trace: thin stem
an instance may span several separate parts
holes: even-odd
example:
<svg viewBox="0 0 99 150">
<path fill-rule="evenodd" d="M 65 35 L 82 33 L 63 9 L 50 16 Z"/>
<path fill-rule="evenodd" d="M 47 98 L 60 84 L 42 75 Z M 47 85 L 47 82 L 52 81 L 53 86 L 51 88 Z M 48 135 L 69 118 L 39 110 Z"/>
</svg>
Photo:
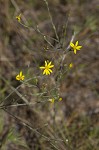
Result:
<svg viewBox="0 0 99 150">
<path fill-rule="evenodd" d="M 32 103 L 28 103 L 27 105 L 27 103 L 21 104 L 16 104 L 8 105 L 4 105 L 0 106 L 0 109 L 11 107 L 15 107 L 28 106 L 37 105 L 35 104 L 47 102 L 47 100 L 43 101 L 40 101 Z"/>
<path fill-rule="evenodd" d="M 72 42 L 73 42 L 76 35 L 76 34 L 75 30 L 74 33 L 71 38 L 70 42 Z M 66 51 L 69 51 L 70 49 L 70 44 L 69 42 L 68 48 L 67 46 Z"/>
<path fill-rule="evenodd" d="M 35 78 L 37 78 L 37 77 L 33 77 L 28 79 L 25 81 L 21 83 L 23 84 L 21 84 L 15 88 L 14 89 L 5 99 L 0 102 L 1 105 L 2 103 L 2 102 L 6 100 L 8 98 L 16 91 L 24 84 L 31 80 Z M 10 85 L 6 79 L 3 78 L 5 77 L 1 77 L 0 75 L 0 77 L 6 84 L 10 86 Z M 39 77 L 41 76 L 37 76 Z"/>
<path fill-rule="evenodd" d="M 66 57 L 67 53 L 70 49 L 70 44 L 69 44 L 65 51 L 63 53 L 62 59 L 60 65 L 61 63 L 60 68 L 61 72 L 62 71 L 63 63 Z M 73 35 L 71 38 L 70 42 L 73 42 L 76 35 L 75 31 Z"/>
<path fill-rule="evenodd" d="M 57 39 L 59 42 L 59 38 L 57 33 L 56 28 L 53 22 L 53 21 L 49 8 L 47 0 L 44 0 L 45 3 L 47 7 L 49 15 L 52 25 L 54 31 Z"/>
<path fill-rule="evenodd" d="M 58 40 L 54 38 L 44 34 L 45 33 L 42 33 L 38 27 L 38 24 L 36 30 L 37 31 L 38 31 L 41 35 L 49 38 L 57 42 L 60 42 Z"/>
<path fill-rule="evenodd" d="M 26 25 L 21 22 L 19 22 L 23 27 L 34 30 L 34 31 L 39 33 L 39 34 L 43 36 L 44 39 L 50 46 L 54 48 L 54 46 L 48 41 L 46 37 L 48 37 L 56 41 L 57 43 L 58 41 L 57 40 L 49 36 L 44 34 L 39 30 L 38 26 L 37 24 L 36 28 L 33 28 L 32 26 L 32 28 Z"/>
<path fill-rule="evenodd" d="M 48 125 L 49 124 L 46 124 L 42 127 L 34 129 L 32 126 L 25 122 L 26 121 L 21 120 L 21 118 L 20 118 L 16 116 L 15 116 L 6 109 L 2 109 L 6 112 L 7 112 L 7 113 L 18 121 L 20 121 L 20 123 L 34 132 L 35 132 L 44 138 L 48 141 L 54 141 L 52 140 L 57 141 L 64 141 L 60 139 L 58 139 L 50 138 L 39 132 L 38 130 Z"/>
<path fill-rule="evenodd" d="M 53 110 L 54 112 L 53 120 L 53 124 L 55 136 L 56 138 L 56 131 L 55 133 L 56 129 L 56 103 L 54 102 Z"/>
<path fill-rule="evenodd" d="M 69 19 L 70 15 L 71 14 L 69 14 L 66 22 L 64 27 L 63 40 L 63 48 L 64 46 L 66 34 L 66 31 Z"/>
</svg>

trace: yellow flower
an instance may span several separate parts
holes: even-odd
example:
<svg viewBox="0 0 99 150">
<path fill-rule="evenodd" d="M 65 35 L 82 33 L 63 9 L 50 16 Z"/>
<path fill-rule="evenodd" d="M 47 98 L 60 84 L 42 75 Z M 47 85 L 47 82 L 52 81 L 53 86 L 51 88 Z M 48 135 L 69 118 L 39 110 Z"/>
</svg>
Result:
<svg viewBox="0 0 99 150">
<path fill-rule="evenodd" d="M 74 54 L 76 54 L 76 51 L 81 49 L 82 46 L 78 46 L 78 42 L 77 40 L 75 44 L 74 45 L 71 41 L 70 45 L 73 49 L 74 50 Z"/>
<path fill-rule="evenodd" d="M 73 67 L 73 63 L 70 63 L 69 66 L 69 68 L 72 68 Z"/>
<path fill-rule="evenodd" d="M 62 98 L 60 96 L 59 101 L 62 101 Z"/>
<path fill-rule="evenodd" d="M 18 14 L 20 15 L 16 16 L 16 18 L 18 21 L 19 23 L 21 20 L 21 14 Z"/>
<path fill-rule="evenodd" d="M 16 76 L 16 80 L 24 80 L 25 76 L 23 74 L 21 70 L 20 73 Z"/>
<path fill-rule="evenodd" d="M 47 100 L 52 103 L 56 102 L 55 101 L 55 99 L 54 98 Z"/>
<path fill-rule="evenodd" d="M 51 75 L 49 74 L 52 73 L 51 67 L 52 68 L 55 66 L 50 64 L 53 62 L 49 62 L 45 61 L 45 66 L 41 66 L 40 69 L 44 69 L 43 74 L 47 75 Z"/>
</svg>

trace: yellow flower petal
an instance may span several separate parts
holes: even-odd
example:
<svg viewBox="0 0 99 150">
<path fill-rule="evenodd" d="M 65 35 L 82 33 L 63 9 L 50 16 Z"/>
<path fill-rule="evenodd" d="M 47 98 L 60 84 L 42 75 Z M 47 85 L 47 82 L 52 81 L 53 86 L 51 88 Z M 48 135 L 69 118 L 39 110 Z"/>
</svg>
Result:
<svg viewBox="0 0 99 150">
<path fill-rule="evenodd" d="M 47 75 L 47 70 L 45 70 L 45 74 Z"/>
<path fill-rule="evenodd" d="M 76 54 L 76 49 L 74 49 L 74 54 Z"/>
<path fill-rule="evenodd" d="M 73 49 L 74 45 L 71 41 L 70 45 Z"/>
<path fill-rule="evenodd" d="M 44 70 L 43 73 L 43 75 L 46 74 L 46 70 Z"/>
<path fill-rule="evenodd" d="M 19 75 L 20 75 L 21 78 L 22 74 L 22 72 L 21 70 Z"/>
<path fill-rule="evenodd" d="M 20 78 L 19 73 L 16 77 L 16 80 L 20 80 Z"/>
<path fill-rule="evenodd" d="M 46 75 L 49 75 L 50 74 L 49 70 L 46 69 Z"/>
<path fill-rule="evenodd" d="M 78 42 L 77 40 L 75 45 L 77 48 Z"/>
<path fill-rule="evenodd" d="M 24 80 L 25 76 L 23 76 L 22 75 L 21 80 Z"/>
<path fill-rule="evenodd" d="M 47 61 L 45 61 L 45 66 L 47 66 Z"/>
<path fill-rule="evenodd" d="M 76 49 L 79 50 L 83 47 L 81 46 L 77 46 Z"/>
<path fill-rule="evenodd" d="M 50 69 L 47 70 L 52 73 L 52 70 Z"/>
<path fill-rule="evenodd" d="M 50 67 L 49 65 L 49 68 L 53 68 L 54 66 L 55 65 L 51 65 Z"/>
<path fill-rule="evenodd" d="M 48 65 L 50 68 L 51 63 L 50 61 Z"/>
<path fill-rule="evenodd" d="M 42 66 L 41 68 L 40 66 L 40 69 L 44 69 L 46 68 Z"/>
</svg>

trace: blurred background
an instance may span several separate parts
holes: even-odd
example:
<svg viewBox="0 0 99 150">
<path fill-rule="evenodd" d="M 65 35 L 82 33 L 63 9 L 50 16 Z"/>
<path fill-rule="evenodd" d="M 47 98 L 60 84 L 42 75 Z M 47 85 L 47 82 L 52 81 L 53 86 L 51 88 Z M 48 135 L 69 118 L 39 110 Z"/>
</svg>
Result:
<svg viewBox="0 0 99 150">
<path fill-rule="evenodd" d="M 70 51 L 63 62 L 67 65 L 72 62 L 74 64 L 72 69 L 68 71 L 62 79 L 59 86 L 59 93 L 63 100 L 58 104 L 56 116 L 56 123 L 53 127 L 53 107 L 48 103 L 44 103 L 29 107 L 25 106 L 19 107 L 0 108 L 0 149 L 3 150 L 52 150 L 56 149 L 61 150 L 99 150 L 99 4 L 98 0 L 48 0 L 49 7 L 60 41 L 62 40 L 64 26 L 66 26 L 66 35 L 64 41 L 64 50 L 68 46 L 75 30 L 76 34 L 74 41 L 80 41 L 79 45 L 82 45 L 82 49 L 76 55 Z M 39 101 L 39 97 L 34 96 L 34 94 L 42 91 L 42 88 L 47 88 L 50 90 L 54 85 L 53 81 L 56 81 L 55 70 L 58 73 L 57 67 L 58 67 L 63 50 L 57 42 L 50 37 L 55 38 L 55 36 L 46 4 L 43 0 L 0 0 L 0 105 L 7 105 L 19 103 L 21 104 L 24 98 L 31 102 Z M 33 76 L 41 75 L 38 68 L 43 65 L 45 60 L 51 60 L 57 66 L 54 70 L 53 76 L 44 79 L 41 77 L 33 80 L 27 85 L 23 85 L 18 90 L 14 89 L 21 85 L 15 78 L 19 71 L 23 71 L 27 80 Z M 50 36 L 48 40 L 55 48 L 51 47 L 44 39 L 44 35 Z M 62 141 L 49 140 L 54 138 L 54 132 L 56 133 L 58 138 L 62 139 Z M 22 25 L 15 18 L 21 13 Z M 31 84 L 35 85 L 37 81 L 37 88 L 32 88 Z M 34 129 L 38 128 L 37 132 L 31 131 L 31 127 Z M 44 138 L 43 134 L 50 138 Z M 22 124 L 26 121 L 26 125 Z M 20 118 L 15 118 L 16 115 Z M 44 85 L 48 84 L 47 87 Z M 34 30 L 38 28 L 39 30 Z"/>
</svg>

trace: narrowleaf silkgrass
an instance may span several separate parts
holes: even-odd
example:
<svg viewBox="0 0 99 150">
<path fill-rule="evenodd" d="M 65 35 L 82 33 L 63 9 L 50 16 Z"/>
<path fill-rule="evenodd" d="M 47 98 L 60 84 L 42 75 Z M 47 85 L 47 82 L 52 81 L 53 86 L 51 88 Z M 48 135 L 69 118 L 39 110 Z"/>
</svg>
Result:
<svg viewBox="0 0 99 150">
<path fill-rule="evenodd" d="M 41 38 L 43 42 L 39 44 L 40 50 L 33 50 L 36 52 L 31 51 L 27 52 L 28 56 L 32 55 L 33 59 L 28 62 L 27 69 L 23 62 L 23 68 L 19 69 L 16 68 L 15 72 L 14 77 L 18 85 L 17 87 L 12 86 L 10 82 L 3 76 L 0 77 L 3 82 L 7 85 L 12 92 L 5 97 L 1 99 L 0 104 L 0 109 L 4 111 L 12 119 L 16 122 L 16 129 L 13 133 L 10 127 L 9 126 L 9 132 L 7 132 L 5 139 L 0 141 L 5 143 L 0 145 L 2 149 L 6 149 L 4 144 L 11 142 L 20 146 L 24 146 L 20 148 L 22 149 L 49 150 L 53 149 L 54 150 L 67 150 L 65 149 L 74 150 L 74 149 L 81 150 L 94 150 L 92 149 L 98 150 L 99 138 L 99 130 L 97 127 L 97 120 L 95 120 L 90 116 L 84 115 L 80 116 L 79 112 L 75 113 L 75 111 L 69 112 L 68 116 L 66 115 L 65 100 L 62 94 L 61 89 L 61 85 L 67 75 L 71 73 L 76 70 L 75 65 L 73 61 L 68 59 L 69 55 L 73 55 L 74 57 L 82 51 L 84 46 L 79 43 L 83 43 L 77 37 L 77 32 L 73 31 L 71 38 L 66 46 L 67 30 L 68 22 L 70 14 L 69 14 L 66 22 L 61 31 L 62 33 L 59 35 L 57 28 L 55 24 L 49 8 L 48 1 L 44 0 L 44 5 L 45 3 L 47 9 L 50 22 L 50 26 L 52 27 L 53 36 L 52 37 L 41 30 L 38 24 L 34 25 L 35 26 L 30 25 L 22 12 L 17 13 L 16 18 L 19 28 L 22 28 L 28 32 L 35 33 Z M 19 10 L 19 7 L 15 1 L 11 0 L 13 5 Z M 35 58 L 35 52 L 37 56 L 38 54 L 40 60 Z M 35 37 L 33 37 L 34 42 L 35 41 L 40 39 Z M 1 121 L 1 134 L 3 130 L 2 125 L 2 118 Z M 21 133 L 25 140 L 21 141 Z M 95 112 L 91 113 L 98 117 L 98 113 L 94 114 Z M 16 131 L 19 134 L 14 134 Z M 30 40 L 30 44 L 33 42 Z M 19 62 L 22 62 L 21 58 Z"/>
</svg>

